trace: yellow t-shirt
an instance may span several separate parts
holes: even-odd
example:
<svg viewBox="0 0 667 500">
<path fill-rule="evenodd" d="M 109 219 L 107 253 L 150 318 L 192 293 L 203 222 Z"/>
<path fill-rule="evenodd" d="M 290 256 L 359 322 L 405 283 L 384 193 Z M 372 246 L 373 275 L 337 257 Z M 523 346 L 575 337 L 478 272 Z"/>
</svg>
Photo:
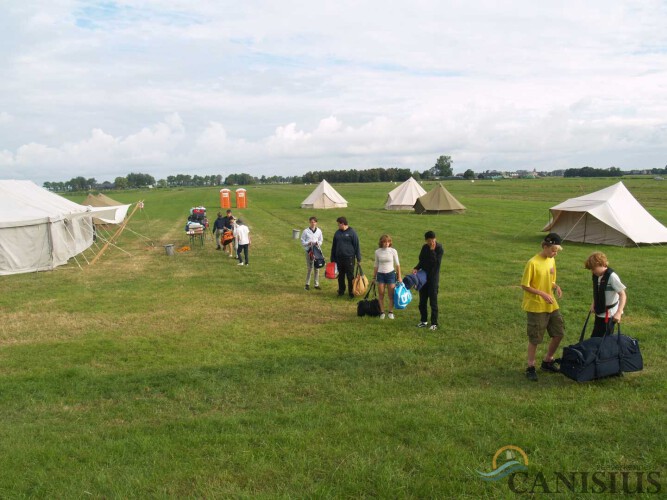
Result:
<svg viewBox="0 0 667 500">
<path fill-rule="evenodd" d="M 547 303 L 541 296 L 524 291 L 523 298 L 522 307 L 524 311 L 541 313 L 544 312 L 551 312 L 560 309 L 553 293 L 553 284 L 556 283 L 556 270 L 555 259 L 551 257 L 543 257 L 540 253 L 531 258 L 526 264 L 521 282 L 521 286 L 528 286 L 544 292 L 555 298 L 552 304 Z"/>
</svg>

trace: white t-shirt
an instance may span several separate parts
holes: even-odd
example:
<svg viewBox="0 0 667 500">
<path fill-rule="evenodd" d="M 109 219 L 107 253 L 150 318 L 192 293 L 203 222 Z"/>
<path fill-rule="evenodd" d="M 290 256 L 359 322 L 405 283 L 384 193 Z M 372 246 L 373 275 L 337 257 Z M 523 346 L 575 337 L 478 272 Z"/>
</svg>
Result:
<svg viewBox="0 0 667 500">
<path fill-rule="evenodd" d="M 375 252 L 375 260 L 374 267 L 378 268 L 378 273 L 388 273 L 395 270 L 395 266 L 399 266 L 400 265 L 397 251 L 391 247 L 386 247 L 382 248 L 378 248 Z"/>
<path fill-rule="evenodd" d="M 621 282 L 619 277 L 614 271 L 610 275 L 605 291 L 605 299 L 606 305 L 617 304 L 613 307 L 607 310 L 610 317 L 617 313 L 619 297 L 618 292 L 625 290 L 626 286 Z M 606 316 L 606 311 L 596 316 L 603 318 Z M 601 275 L 598 279 L 598 285 L 602 277 Z"/>
<path fill-rule="evenodd" d="M 244 225 L 236 225 L 233 232 L 234 235 L 237 240 L 238 245 L 246 245 L 250 243 L 249 234 L 249 230 L 248 226 Z"/>
</svg>

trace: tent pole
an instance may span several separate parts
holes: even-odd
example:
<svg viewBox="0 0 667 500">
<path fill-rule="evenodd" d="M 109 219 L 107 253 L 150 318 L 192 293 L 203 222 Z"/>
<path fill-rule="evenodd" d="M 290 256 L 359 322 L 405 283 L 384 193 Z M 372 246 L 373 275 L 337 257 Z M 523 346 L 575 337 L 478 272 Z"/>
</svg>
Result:
<svg viewBox="0 0 667 500">
<path fill-rule="evenodd" d="M 139 206 L 139 203 L 136 203 L 134 208 L 130 215 L 128 216 L 118 229 L 112 236 L 105 244 L 95 257 L 90 263 L 92 266 L 98 260 L 107 249 L 114 239 L 120 235 L 131 218 L 137 210 Z"/>
</svg>

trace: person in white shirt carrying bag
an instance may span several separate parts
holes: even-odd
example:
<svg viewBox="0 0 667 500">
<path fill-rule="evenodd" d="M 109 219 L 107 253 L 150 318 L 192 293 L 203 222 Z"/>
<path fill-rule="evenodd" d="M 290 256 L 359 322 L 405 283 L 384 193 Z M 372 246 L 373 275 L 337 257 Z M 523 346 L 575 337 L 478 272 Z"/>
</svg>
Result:
<svg viewBox="0 0 667 500">
<path fill-rule="evenodd" d="M 381 236 L 378 244 L 379 248 L 375 251 L 375 257 L 373 281 L 377 283 L 378 288 L 380 309 L 381 310 L 380 319 L 385 319 L 384 304 L 385 288 L 388 288 L 389 305 L 388 318 L 394 320 L 394 289 L 397 283 L 401 281 L 400 265 L 397 251 L 392 246 L 392 239 L 389 235 L 385 234 Z"/>
<path fill-rule="evenodd" d="M 306 291 L 310 290 L 310 285 L 311 277 L 314 273 L 314 287 L 316 290 L 320 290 L 319 282 L 320 268 L 314 266 L 314 261 L 312 251 L 313 247 L 321 248 L 323 241 L 323 232 L 317 227 L 318 219 L 314 216 L 309 217 L 309 227 L 303 230 L 301 237 L 301 244 L 305 251 L 305 255 L 307 271 L 305 285 L 305 289 Z"/>
</svg>

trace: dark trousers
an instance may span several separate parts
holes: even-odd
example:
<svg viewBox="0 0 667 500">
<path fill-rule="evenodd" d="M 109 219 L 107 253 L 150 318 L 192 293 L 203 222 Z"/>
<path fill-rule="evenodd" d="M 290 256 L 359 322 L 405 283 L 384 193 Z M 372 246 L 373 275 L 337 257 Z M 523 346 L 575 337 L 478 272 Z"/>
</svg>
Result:
<svg viewBox="0 0 667 500">
<path fill-rule="evenodd" d="M 428 302 L 430 302 L 431 314 L 431 324 L 438 325 L 438 293 L 439 283 L 428 281 L 419 291 L 419 310 L 421 318 L 421 322 L 427 322 L 428 318 L 428 307 L 427 309 Z"/>
<path fill-rule="evenodd" d="M 249 245 L 248 244 L 242 245 L 239 244 L 237 250 L 237 255 L 239 262 L 243 262 L 241 255 L 242 251 L 244 253 L 245 263 L 246 264 L 248 264 L 248 249 Z"/>
<path fill-rule="evenodd" d="M 610 316 L 608 323 L 605 323 L 605 318 L 602 318 L 595 316 L 594 328 L 591 337 L 603 337 L 606 331 L 610 335 L 614 332 L 615 324 Z"/>
<path fill-rule="evenodd" d="M 353 294 L 352 287 L 352 282 L 354 275 L 355 257 L 351 257 L 347 258 L 340 258 L 336 261 L 338 268 L 338 292 L 341 296 L 345 291 L 345 280 L 347 277 L 348 287 L 348 292 L 351 296 Z"/>
</svg>

